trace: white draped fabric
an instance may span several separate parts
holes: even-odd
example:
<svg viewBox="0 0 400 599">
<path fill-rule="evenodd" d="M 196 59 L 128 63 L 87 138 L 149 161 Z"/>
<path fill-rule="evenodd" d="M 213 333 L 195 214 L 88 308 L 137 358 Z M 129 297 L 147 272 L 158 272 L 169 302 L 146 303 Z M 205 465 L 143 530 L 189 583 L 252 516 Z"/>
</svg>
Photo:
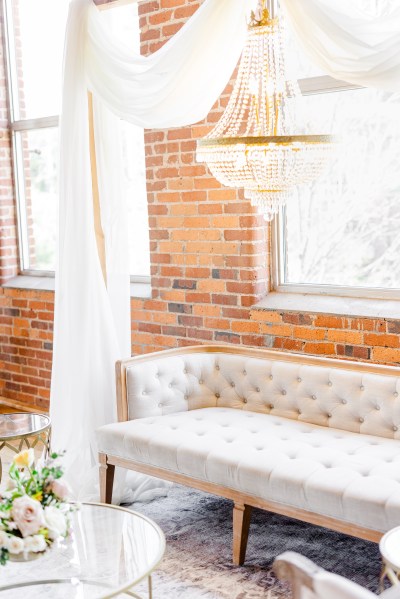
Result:
<svg viewBox="0 0 400 599">
<path fill-rule="evenodd" d="M 130 355 L 129 279 L 125 200 L 120 184 L 120 151 L 117 135 L 119 117 L 146 128 L 174 127 L 191 124 L 205 117 L 229 80 L 240 55 L 244 40 L 246 3 L 241 0 L 206 0 L 175 36 L 150 58 L 131 54 L 113 38 L 104 23 L 102 15 L 90 0 L 72 0 L 68 19 L 65 46 L 61 141 L 59 230 L 59 263 L 57 272 L 51 410 L 54 449 L 67 449 L 66 464 L 69 480 L 78 496 L 87 497 L 95 494 L 97 456 L 94 433 L 97 427 L 116 420 L 114 364 L 116 360 Z M 93 91 L 96 152 L 102 228 L 104 233 L 106 254 L 107 286 L 104 281 L 97 249 L 94 224 L 88 119 L 88 90 Z"/>
<path fill-rule="evenodd" d="M 379 88 L 387 91 L 400 92 L 400 2 L 379 1 L 373 13 L 358 7 L 356 2 L 345 0 L 281 0 L 284 10 L 301 45 L 308 54 L 309 58 L 325 72 L 333 77 L 356 85 Z"/>
</svg>

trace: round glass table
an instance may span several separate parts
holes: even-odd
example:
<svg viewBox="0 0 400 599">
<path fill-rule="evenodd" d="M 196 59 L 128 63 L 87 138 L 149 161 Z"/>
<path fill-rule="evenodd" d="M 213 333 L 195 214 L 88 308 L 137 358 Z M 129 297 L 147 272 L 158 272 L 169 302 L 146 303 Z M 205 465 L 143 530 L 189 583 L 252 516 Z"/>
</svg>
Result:
<svg viewBox="0 0 400 599">
<path fill-rule="evenodd" d="M 4 566 L 0 566 L 0 599 L 24 599 L 28 598 L 55 599 L 104 599 L 119 596 L 139 597 L 131 589 L 147 577 L 149 597 L 152 597 L 151 574 L 161 561 L 165 550 L 165 539 L 161 530 L 153 521 L 142 515 L 124 508 L 109 505 L 92 503 L 84 503 L 72 515 L 72 533 L 69 538 L 58 541 L 38 558 L 27 562 L 9 562 Z"/>
<path fill-rule="evenodd" d="M 387 577 L 393 586 L 399 584 L 400 568 L 400 526 L 389 530 L 381 539 L 379 545 L 379 549 L 382 557 L 383 567 L 381 578 L 381 583 Z"/>
<path fill-rule="evenodd" d="M 49 417 L 43 414 L 25 413 L 5 413 L 0 415 L 0 482 L 1 484 L 3 471 L 7 472 L 9 465 L 16 454 L 25 449 L 33 448 L 37 458 L 47 454 L 50 448 L 51 422 Z"/>
</svg>

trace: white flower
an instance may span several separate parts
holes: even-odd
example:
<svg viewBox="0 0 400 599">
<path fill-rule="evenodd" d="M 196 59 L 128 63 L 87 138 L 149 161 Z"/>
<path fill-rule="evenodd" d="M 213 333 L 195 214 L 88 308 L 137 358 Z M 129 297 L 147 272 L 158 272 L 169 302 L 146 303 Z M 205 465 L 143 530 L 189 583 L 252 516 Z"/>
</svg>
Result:
<svg viewBox="0 0 400 599">
<path fill-rule="evenodd" d="M 4 531 L 0 531 L 0 548 L 3 547 L 5 547 L 6 548 L 8 544 L 8 536 Z"/>
<path fill-rule="evenodd" d="M 25 496 L 19 497 L 14 500 L 12 505 L 11 514 L 21 533 L 24 538 L 37 533 L 44 523 L 43 512 L 42 506 L 40 502 L 26 495 Z"/>
<path fill-rule="evenodd" d="M 32 552 L 34 553 L 44 551 L 46 548 L 46 543 L 45 538 L 41 535 L 35 535 L 24 538 L 24 551 L 28 552 Z"/>
<path fill-rule="evenodd" d="M 49 530 L 49 538 L 53 540 L 60 536 L 65 536 L 67 533 L 67 521 L 64 515 L 61 510 L 53 506 L 47 506 L 44 510 L 44 514 L 46 525 Z"/>
<path fill-rule="evenodd" d="M 13 535 L 9 535 L 8 537 L 7 546 L 8 551 L 12 554 L 19 554 L 23 552 L 24 550 L 24 543 L 23 539 L 20 538 Z"/>
<path fill-rule="evenodd" d="M 66 500 L 72 493 L 70 488 L 66 481 L 59 479 L 50 482 L 49 488 L 53 494 L 57 497 L 62 501 Z"/>
</svg>

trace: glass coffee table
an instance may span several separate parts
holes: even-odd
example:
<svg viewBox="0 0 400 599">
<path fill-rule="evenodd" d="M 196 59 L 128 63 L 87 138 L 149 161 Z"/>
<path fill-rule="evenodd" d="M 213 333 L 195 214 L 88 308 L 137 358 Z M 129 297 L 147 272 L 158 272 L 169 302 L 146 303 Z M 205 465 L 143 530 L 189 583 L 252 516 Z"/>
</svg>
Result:
<svg viewBox="0 0 400 599">
<path fill-rule="evenodd" d="M 9 562 L 4 566 L 0 566 L 0 599 L 24 599 L 28 598 L 55 599 L 104 599 L 118 596 L 123 597 L 139 597 L 131 589 L 144 579 L 148 578 L 148 595 L 152 598 L 152 587 L 151 574 L 161 561 L 165 550 L 165 539 L 161 530 L 153 521 L 142 515 L 124 508 L 109 505 L 92 503 L 84 503 L 72 516 L 72 536 L 56 543 L 38 558 L 28 562 Z"/>
</svg>

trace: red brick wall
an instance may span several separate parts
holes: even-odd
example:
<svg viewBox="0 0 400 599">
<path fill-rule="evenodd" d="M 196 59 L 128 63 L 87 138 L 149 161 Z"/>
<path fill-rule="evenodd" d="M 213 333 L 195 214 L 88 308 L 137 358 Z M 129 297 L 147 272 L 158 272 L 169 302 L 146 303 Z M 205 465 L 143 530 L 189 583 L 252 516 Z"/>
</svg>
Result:
<svg viewBox="0 0 400 599">
<path fill-rule="evenodd" d="M 227 343 L 274 348 L 353 359 L 386 363 L 400 363 L 400 321 L 333 316 L 291 312 L 255 310 L 252 305 L 267 293 L 269 285 L 269 246 L 268 227 L 243 198 L 241 192 L 221 187 L 195 159 L 196 142 L 219 117 L 227 99 L 226 92 L 219 100 L 206 121 L 186 128 L 146 132 L 147 175 L 151 253 L 152 299 L 132 299 L 132 352 L 137 353 L 207 342 Z M 1 353 L 0 396 L 15 400 L 21 399 L 28 405 L 44 409 L 48 406 L 50 372 L 53 299 L 53 293 L 2 289 L 0 295 Z M 186 0 L 153 0 L 140 3 L 143 54 L 153 52 L 183 24 L 199 3 Z M 11 186 L 7 185 L 7 193 L 12 197 Z"/>
</svg>

